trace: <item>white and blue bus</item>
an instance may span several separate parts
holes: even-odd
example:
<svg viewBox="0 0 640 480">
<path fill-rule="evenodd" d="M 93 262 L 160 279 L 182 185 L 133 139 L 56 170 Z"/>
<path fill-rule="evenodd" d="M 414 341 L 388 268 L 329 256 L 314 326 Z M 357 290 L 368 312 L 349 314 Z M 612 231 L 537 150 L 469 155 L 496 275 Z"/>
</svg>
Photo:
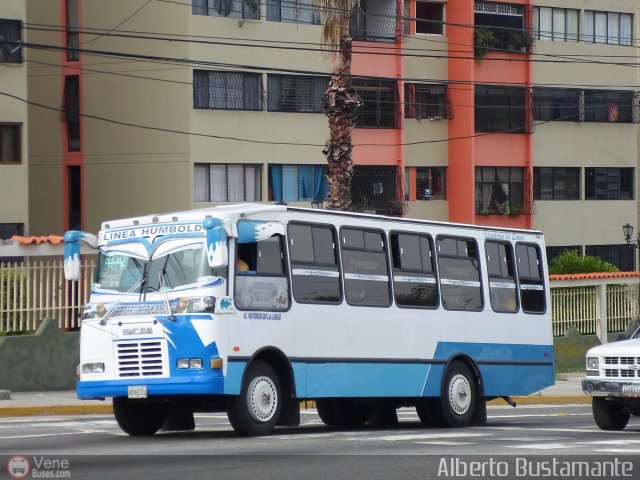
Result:
<svg viewBox="0 0 640 480">
<path fill-rule="evenodd" d="M 152 435 L 160 429 L 193 430 L 193 412 L 226 411 L 233 428 L 241 435 L 265 435 L 279 425 L 298 425 L 301 400 L 315 400 L 320 417 L 327 425 L 348 426 L 397 421 L 396 408 L 414 405 L 423 425 L 460 427 L 485 424 L 487 399 L 530 394 L 555 383 L 549 292 L 543 235 L 540 231 L 514 230 L 271 205 L 245 204 L 104 222 L 98 236 L 72 230 L 65 235 L 65 274 L 70 281 L 79 278 L 81 241 L 99 250 L 99 264 L 89 303 L 85 306 L 81 329 L 79 399 L 113 398 L 114 415 L 121 428 L 130 435 Z"/>
</svg>

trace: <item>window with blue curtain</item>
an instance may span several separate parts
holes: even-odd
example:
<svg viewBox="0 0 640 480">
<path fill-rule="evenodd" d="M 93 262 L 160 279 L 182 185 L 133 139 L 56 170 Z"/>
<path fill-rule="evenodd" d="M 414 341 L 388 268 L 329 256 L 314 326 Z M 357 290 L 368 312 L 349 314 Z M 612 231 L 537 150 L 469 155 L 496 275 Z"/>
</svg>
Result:
<svg viewBox="0 0 640 480">
<path fill-rule="evenodd" d="M 286 202 L 309 201 L 317 202 L 325 200 L 328 190 L 326 178 L 326 173 L 327 167 L 324 165 L 297 165 L 269 165 L 269 200 L 277 202 Z"/>
</svg>

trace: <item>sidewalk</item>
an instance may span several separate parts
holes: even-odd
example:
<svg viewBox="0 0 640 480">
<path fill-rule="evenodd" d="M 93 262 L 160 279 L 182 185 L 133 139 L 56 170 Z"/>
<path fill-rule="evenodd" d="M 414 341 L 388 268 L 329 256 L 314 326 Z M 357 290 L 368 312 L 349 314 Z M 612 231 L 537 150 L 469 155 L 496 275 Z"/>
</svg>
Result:
<svg viewBox="0 0 640 480">
<path fill-rule="evenodd" d="M 10 392 L 9 399 L 3 399 L 6 395 L 0 395 L 0 417 L 19 416 L 50 415 L 101 414 L 112 413 L 111 398 L 103 401 L 93 400 L 78 400 L 75 391 L 58 391 L 56 392 Z M 581 385 L 583 374 L 578 373 L 559 374 L 555 385 L 527 397 L 513 397 L 518 405 L 537 404 L 563 404 L 590 403 L 591 399 L 582 392 Z M 497 399 L 490 403 L 494 405 L 500 405 L 504 404 L 503 400 Z"/>
</svg>

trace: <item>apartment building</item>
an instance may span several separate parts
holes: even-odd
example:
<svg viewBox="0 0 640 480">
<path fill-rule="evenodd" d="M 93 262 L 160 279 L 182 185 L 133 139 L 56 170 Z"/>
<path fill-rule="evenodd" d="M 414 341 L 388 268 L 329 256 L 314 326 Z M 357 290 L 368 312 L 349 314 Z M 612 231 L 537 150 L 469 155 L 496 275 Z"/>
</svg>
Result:
<svg viewBox="0 0 640 480">
<path fill-rule="evenodd" d="M 634 269 L 634 250 L 624 245 L 621 224 L 638 224 L 637 179 L 638 70 L 625 64 L 636 62 L 637 6 L 633 0 L 494 1 L 366 0 L 352 13 L 351 28 L 354 39 L 353 84 L 363 101 L 354 133 L 354 207 L 364 211 L 482 224 L 543 229 L 552 256 L 569 247 L 600 256 L 626 269 Z M 308 206 L 320 203 L 326 194 L 325 161 L 321 151 L 329 130 L 319 104 L 331 70 L 328 57 L 319 50 L 320 17 L 307 0 L 148 1 L 140 0 L 28 2 L 30 117 L 35 130 L 30 136 L 30 222 L 34 233 L 51 233 L 79 227 L 94 231 L 105 218 L 201 207 L 224 202 L 283 202 Z"/>
<path fill-rule="evenodd" d="M 28 155 L 27 140 L 28 136 L 27 79 L 27 68 L 24 62 L 25 50 L 20 46 L 23 39 L 23 24 L 26 17 L 26 10 L 23 2 L 19 0 L 5 0 L 0 5 L 0 240 L 9 238 L 17 234 L 23 235 L 28 228 Z"/>
</svg>

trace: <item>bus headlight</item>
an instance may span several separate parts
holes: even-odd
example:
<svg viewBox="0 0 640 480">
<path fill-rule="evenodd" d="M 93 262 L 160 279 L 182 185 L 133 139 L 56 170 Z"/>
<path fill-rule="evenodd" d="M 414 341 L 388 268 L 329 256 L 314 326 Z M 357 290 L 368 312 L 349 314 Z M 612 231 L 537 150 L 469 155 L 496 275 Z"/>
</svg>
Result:
<svg viewBox="0 0 640 480">
<path fill-rule="evenodd" d="M 177 369 L 202 369 L 203 365 L 203 361 L 202 358 L 178 358 L 177 361 Z"/>
<path fill-rule="evenodd" d="M 83 374 L 102 373 L 105 371 L 105 367 L 104 363 L 84 363 L 86 364 L 82 364 L 82 368 L 81 370 Z"/>
<path fill-rule="evenodd" d="M 597 357 L 587 357 L 586 366 L 587 366 L 587 370 L 598 370 L 599 368 L 599 358 Z"/>
</svg>

